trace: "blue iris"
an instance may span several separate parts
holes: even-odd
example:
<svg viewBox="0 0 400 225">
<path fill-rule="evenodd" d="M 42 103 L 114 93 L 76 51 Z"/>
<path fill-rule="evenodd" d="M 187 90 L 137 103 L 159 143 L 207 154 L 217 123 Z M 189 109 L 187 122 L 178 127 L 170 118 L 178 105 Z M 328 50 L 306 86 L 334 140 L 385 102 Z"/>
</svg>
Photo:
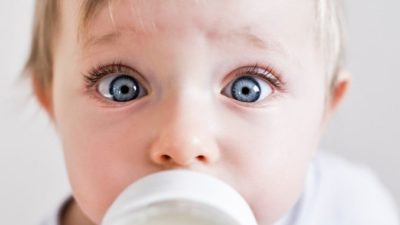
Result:
<svg viewBox="0 0 400 225">
<path fill-rule="evenodd" d="M 231 87 L 232 95 L 233 98 L 239 101 L 246 102 L 253 102 L 257 101 L 260 97 L 261 93 L 261 89 L 260 85 L 257 80 L 250 76 L 244 76 L 239 78 L 234 81 Z"/>
<path fill-rule="evenodd" d="M 124 102 L 132 100 L 138 97 L 140 90 L 140 88 L 136 80 L 130 76 L 126 75 L 122 75 L 117 77 L 110 83 L 109 90 L 109 92 L 111 95 L 114 101 L 120 102 Z"/>
</svg>

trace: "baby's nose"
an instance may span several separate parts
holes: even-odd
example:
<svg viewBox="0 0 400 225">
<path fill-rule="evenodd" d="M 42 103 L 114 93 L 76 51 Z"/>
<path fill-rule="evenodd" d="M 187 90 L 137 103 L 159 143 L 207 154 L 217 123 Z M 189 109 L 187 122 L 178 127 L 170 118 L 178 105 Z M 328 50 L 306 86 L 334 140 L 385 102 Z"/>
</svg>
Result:
<svg viewBox="0 0 400 225">
<path fill-rule="evenodd" d="M 197 137 L 183 136 L 178 137 L 177 134 L 170 134 L 163 137 L 158 138 L 156 142 L 153 143 L 151 150 L 151 159 L 155 164 L 160 165 L 164 167 L 189 167 L 195 164 L 210 164 L 214 163 L 218 160 L 219 156 L 219 152 L 216 146 L 211 143 L 204 141 Z"/>
<path fill-rule="evenodd" d="M 213 128 L 211 121 L 213 121 L 212 115 L 205 113 L 199 114 L 197 110 L 180 110 L 176 108 L 168 112 L 164 113 L 160 112 L 162 118 L 160 120 L 157 126 L 157 135 L 154 136 L 152 141 L 149 153 L 152 162 L 163 167 L 189 167 L 195 164 L 209 165 L 217 162 L 220 156 L 220 150 L 217 143 L 215 130 Z M 187 106 L 183 108 L 188 109 Z"/>
</svg>

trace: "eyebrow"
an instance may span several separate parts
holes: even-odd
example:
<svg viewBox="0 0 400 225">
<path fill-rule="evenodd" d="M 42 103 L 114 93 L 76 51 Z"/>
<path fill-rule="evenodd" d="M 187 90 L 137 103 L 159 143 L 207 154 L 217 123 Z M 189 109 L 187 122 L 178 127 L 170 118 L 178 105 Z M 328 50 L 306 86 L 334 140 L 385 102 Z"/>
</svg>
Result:
<svg viewBox="0 0 400 225">
<path fill-rule="evenodd" d="M 267 41 L 264 40 L 260 37 L 253 33 L 251 33 L 247 27 L 237 30 L 233 30 L 226 33 L 214 33 L 210 36 L 215 36 L 215 38 L 220 38 L 226 40 L 228 40 L 236 38 L 240 39 L 248 43 L 257 48 L 263 49 L 267 49 L 268 45 L 267 46 Z"/>
</svg>

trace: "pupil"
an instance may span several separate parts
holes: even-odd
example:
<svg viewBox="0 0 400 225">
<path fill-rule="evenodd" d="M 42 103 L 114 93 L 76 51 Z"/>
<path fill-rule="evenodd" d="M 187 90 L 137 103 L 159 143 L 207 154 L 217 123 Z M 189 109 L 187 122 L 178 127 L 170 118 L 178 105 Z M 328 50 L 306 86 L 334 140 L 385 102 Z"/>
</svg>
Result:
<svg viewBox="0 0 400 225">
<path fill-rule="evenodd" d="M 121 89 L 120 88 L 122 94 L 126 94 L 129 93 L 129 87 L 126 86 L 122 86 Z"/>
<path fill-rule="evenodd" d="M 242 92 L 244 95 L 248 95 L 250 93 L 250 89 L 248 87 L 244 87 L 242 88 Z"/>
</svg>

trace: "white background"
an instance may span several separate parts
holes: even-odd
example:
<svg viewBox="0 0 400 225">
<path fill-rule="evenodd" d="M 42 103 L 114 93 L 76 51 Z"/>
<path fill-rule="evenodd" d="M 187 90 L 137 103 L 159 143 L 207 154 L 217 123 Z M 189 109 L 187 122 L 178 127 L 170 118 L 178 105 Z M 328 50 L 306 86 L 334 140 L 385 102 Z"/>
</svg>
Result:
<svg viewBox="0 0 400 225">
<path fill-rule="evenodd" d="M 354 77 L 349 95 L 337 114 L 322 143 L 322 147 L 337 152 L 346 157 L 369 165 L 376 171 L 396 199 L 398 206 L 400 202 L 400 118 L 400 23 L 400 1 L 396 0 L 377 1 L 373 0 L 352 0 L 347 2 L 348 57 L 347 64 Z M 19 81 L 18 77 L 26 57 L 29 46 L 33 7 L 33 0 L 17 0 L 9 1 L 1 0 L 0 5 L 0 162 L 0 224 L 37 224 L 69 190 L 60 144 L 50 122 L 30 97 L 31 90 L 26 82 Z"/>
</svg>

